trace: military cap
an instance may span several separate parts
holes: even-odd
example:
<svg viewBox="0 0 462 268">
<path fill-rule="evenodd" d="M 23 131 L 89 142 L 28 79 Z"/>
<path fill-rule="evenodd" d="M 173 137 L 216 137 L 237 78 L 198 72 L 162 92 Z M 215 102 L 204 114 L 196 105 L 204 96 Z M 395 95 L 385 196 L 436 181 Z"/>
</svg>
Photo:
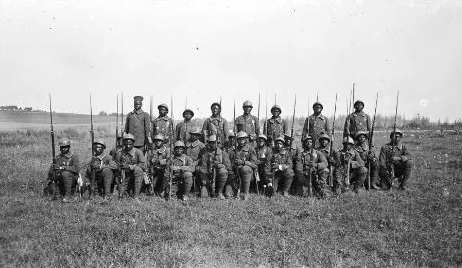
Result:
<svg viewBox="0 0 462 268">
<path fill-rule="evenodd" d="M 168 110 L 167 111 L 170 109 L 169 108 L 167 104 L 163 103 L 161 105 L 160 103 L 157 107 L 159 110 L 162 106 L 163 107 Z"/>
<path fill-rule="evenodd" d="M 210 135 L 208 138 L 208 142 L 216 142 L 217 140 L 217 139 L 216 135 Z"/>
<path fill-rule="evenodd" d="M 70 140 L 67 138 L 62 138 L 59 142 L 58 144 L 60 147 L 65 146 L 70 146 L 71 144 Z"/>
<path fill-rule="evenodd" d="M 164 141 L 164 136 L 160 134 L 158 134 L 154 136 L 153 138 L 154 142 L 156 140 Z"/>
<path fill-rule="evenodd" d="M 281 136 L 277 137 L 274 141 L 275 143 L 279 141 L 280 142 L 285 143 L 285 141 L 283 137 Z"/>
<path fill-rule="evenodd" d="M 278 109 L 280 113 L 281 111 L 282 113 L 281 107 L 279 105 L 275 104 L 271 109 L 270 111 L 273 111 L 274 109 Z"/>
<path fill-rule="evenodd" d="M 228 138 L 232 138 L 236 137 L 235 133 L 232 131 L 230 131 L 228 135 Z"/>
<path fill-rule="evenodd" d="M 248 100 L 246 100 L 243 104 L 242 108 L 243 106 L 243 108 L 246 107 L 253 107 L 253 104 Z"/>
<path fill-rule="evenodd" d="M 314 141 L 313 140 L 313 137 L 309 135 L 305 135 L 303 138 L 303 142 L 304 142 L 309 139 L 310 140 Z"/>
<path fill-rule="evenodd" d="M 364 135 L 367 139 L 369 135 L 370 134 L 366 131 L 359 131 L 355 134 L 355 138 L 357 138 L 361 135 Z"/>
<path fill-rule="evenodd" d="M 196 128 L 194 129 L 193 129 L 190 131 L 188 132 L 192 135 L 202 135 L 202 133 L 200 129 Z"/>
<path fill-rule="evenodd" d="M 323 139 L 326 139 L 330 141 L 330 138 L 328 134 L 323 133 L 323 135 L 322 133 L 318 139 L 319 141 Z"/>
<path fill-rule="evenodd" d="M 183 141 L 176 141 L 174 145 L 174 147 L 183 147 L 184 149 L 185 145 L 183 142 Z"/>
<path fill-rule="evenodd" d="M 358 103 L 360 103 L 364 106 L 365 105 L 363 101 L 361 100 L 356 100 L 354 104 L 354 106 Z"/>
<path fill-rule="evenodd" d="M 241 131 L 237 133 L 237 139 L 243 138 L 247 138 L 249 137 L 247 133 L 243 131 Z"/>
<path fill-rule="evenodd" d="M 130 140 L 135 141 L 135 137 L 131 134 L 128 133 L 124 135 L 123 140 Z"/>
<path fill-rule="evenodd" d="M 267 140 L 267 136 L 263 134 L 259 134 L 261 135 L 258 135 L 259 140 L 260 138 L 265 140 L 266 142 Z"/>
<path fill-rule="evenodd" d="M 321 109 L 323 109 L 323 106 L 321 102 L 317 101 L 313 104 L 312 108 L 313 106 L 313 108 L 317 105 L 321 106 Z"/>
<path fill-rule="evenodd" d="M 104 139 L 100 138 L 100 139 L 95 140 L 93 144 L 94 145 L 99 144 L 103 146 L 105 149 L 106 147 L 106 143 Z"/>
<path fill-rule="evenodd" d="M 218 106 L 221 110 L 221 104 L 217 102 L 213 102 L 215 103 L 212 103 L 211 108 L 212 110 L 213 106 Z"/>
<path fill-rule="evenodd" d="M 391 138 L 396 132 L 396 134 L 400 134 L 402 138 L 403 134 L 403 132 L 401 130 L 397 129 L 395 131 L 391 131 L 390 136 Z"/>
<path fill-rule="evenodd" d="M 186 113 L 189 112 L 191 113 L 192 117 L 194 117 L 194 113 L 191 109 L 187 108 L 183 111 L 182 115 L 184 119 Z"/>
<path fill-rule="evenodd" d="M 143 97 L 141 96 L 134 96 L 134 101 L 143 101 Z"/>
<path fill-rule="evenodd" d="M 349 136 L 344 138 L 342 143 L 345 144 L 345 143 L 349 143 L 353 145 L 354 145 L 354 140 L 350 137 Z"/>
</svg>

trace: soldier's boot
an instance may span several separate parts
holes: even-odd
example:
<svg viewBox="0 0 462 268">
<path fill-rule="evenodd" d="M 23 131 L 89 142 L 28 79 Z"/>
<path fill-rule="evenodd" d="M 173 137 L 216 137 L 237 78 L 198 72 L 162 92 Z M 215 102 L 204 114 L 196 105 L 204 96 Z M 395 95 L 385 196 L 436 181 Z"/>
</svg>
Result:
<svg viewBox="0 0 462 268">
<path fill-rule="evenodd" d="M 316 179 L 317 180 L 316 183 L 318 188 L 319 196 L 321 199 L 326 197 L 327 183 L 327 177 L 328 173 L 324 171 L 321 171 L 317 174 Z"/>
<path fill-rule="evenodd" d="M 206 185 L 202 185 L 201 188 L 200 194 L 200 198 L 204 198 L 209 197 L 209 193 L 208 188 Z"/>
<path fill-rule="evenodd" d="M 412 161 L 410 160 L 408 160 L 402 163 L 403 167 L 403 174 L 401 180 L 401 182 L 399 188 L 401 190 L 406 190 L 407 183 L 411 175 L 412 169 Z"/>
<path fill-rule="evenodd" d="M 232 185 L 228 183 L 229 184 L 226 184 L 224 192 L 224 196 L 227 198 L 230 198 L 234 196 L 233 186 Z"/>
<path fill-rule="evenodd" d="M 111 195 L 111 187 L 113 183 L 114 178 L 112 170 L 108 168 L 104 168 L 102 171 L 103 181 L 104 193 L 104 197 L 110 197 Z"/>
<path fill-rule="evenodd" d="M 142 183 L 144 179 L 144 173 L 142 169 L 140 167 L 136 166 L 133 173 L 134 173 L 134 197 L 139 197 L 141 190 Z"/>
<path fill-rule="evenodd" d="M 360 167 L 356 169 L 355 169 L 353 173 L 355 178 L 353 186 L 353 191 L 358 194 L 362 193 L 364 190 L 364 182 L 367 176 L 367 168 L 365 167 Z"/>
<path fill-rule="evenodd" d="M 224 198 L 223 193 L 228 178 L 228 174 L 226 169 L 224 168 L 218 170 L 217 175 L 216 187 L 217 187 L 218 198 L 221 199 L 220 194 L 221 193 Z"/>
<path fill-rule="evenodd" d="M 72 187 L 75 180 L 74 174 L 72 172 L 66 171 L 62 171 L 61 173 L 61 177 L 62 183 L 64 187 L 64 198 L 68 199 L 71 197 L 72 191 Z"/>
<path fill-rule="evenodd" d="M 282 191 L 284 197 L 289 197 L 289 190 L 291 186 L 293 181 L 293 177 L 288 177 L 290 178 L 284 178 L 283 182 L 283 186 Z"/>
<path fill-rule="evenodd" d="M 183 191 L 183 195 L 182 196 L 184 201 L 184 197 L 188 197 L 189 196 L 192 185 L 192 173 L 190 172 L 184 172 L 183 176 L 184 180 L 183 187 L 182 193 Z"/>
<path fill-rule="evenodd" d="M 370 173 L 371 179 L 371 184 L 370 188 L 374 190 L 376 190 L 380 189 L 379 174 L 379 170 L 378 163 L 377 161 L 371 163 L 371 169 Z"/>
<path fill-rule="evenodd" d="M 253 169 L 251 167 L 247 166 L 244 166 L 240 168 L 241 177 L 244 195 L 244 198 L 247 194 L 248 196 L 250 191 L 250 186 L 252 178 Z"/>
</svg>

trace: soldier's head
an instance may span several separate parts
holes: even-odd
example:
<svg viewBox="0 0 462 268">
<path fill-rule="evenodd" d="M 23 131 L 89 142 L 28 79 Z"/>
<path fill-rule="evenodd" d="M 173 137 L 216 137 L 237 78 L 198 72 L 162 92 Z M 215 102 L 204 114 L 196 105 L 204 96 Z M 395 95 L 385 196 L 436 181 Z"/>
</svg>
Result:
<svg viewBox="0 0 462 268">
<path fill-rule="evenodd" d="M 120 147 L 122 146 L 123 138 L 123 137 L 118 135 L 116 139 L 116 147 Z"/>
<path fill-rule="evenodd" d="M 243 103 L 243 107 L 242 105 L 244 112 L 245 115 L 251 114 L 250 113 L 253 107 L 252 103 L 248 100 L 247 100 Z"/>
<path fill-rule="evenodd" d="M 363 110 L 364 106 L 364 102 L 360 100 L 356 100 L 354 104 L 355 111 L 359 112 Z"/>
<path fill-rule="evenodd" d="M 179 141 L 175 142 L 174 146 L 174 150 L 175 156 L 179 156 L 183 155 L 185 147 L 185 145 L 182 141 Z"/>
<path fill-rule="evenodd" d="M 402 130 L 396 129 L 396 131 L 391 131 L 390 135 L 390 139 L 392 143 L 394 138 L 394 144 L 399 144 L 402 138 L 403 134 Z"/>
<path fill-rule="evenodd" d="M 195 129 L 189 132 L 190 134 L 190 141 L 194 142 L 199 139 L 202 134 L 200 130 L 199 129 Z"/>
<path fill-rule="evenodd" d="M 237 142 L 239 146 L 240 147 L 246 146 L 245 145 L 248 141 L 249 136 L 248 135 L 246 132 L 242 131 L 241 131 L 237 133 Z"/>
<path fill-rule="evenodd" d="M 267 138 L 266 135 L 260 134 L 258 137 L 257 142 L 257 146 L 261 148 L 261 147 L 265 146 L 266 142 L 267 142 Z"/>
<path fill-rule="evenodd" d="M 191 120 L 194 115 L 194 112 L 190 109 L 186 108 L 183 113 L 183 118 L 187 121 Z"/>
<path fill-rule="evenodd" d="M 59 142 L 58 144 L 60 149 L 61 154 L 67 154 L 70 150 L 71 143 L 69 139 L 65 138 L 62 138 Z"/>
<path fill-rule="evenodd" d="M 285 134 L 284 135 L 285 145 L 288 146 L 291 144 L 289 143 L 295 139 L 289 135 Z"/>
<path fill-rule="evenodd" d="M 215 102 L 211 105 L 211 111 L 213 116 L 218 116 L 220 114 L 221 110 L 221 105 L 219 103 Z"/>
<path fill-rule="evenodd" d="M 310 135 L 306 135 L 303 139 L 303 145 L 305 149 L 309 149 L 313 148 L 313 137 L 309 136 Z"/>
<path fill-rule="evenodd" d="M 272 113 L 273 117 L 277 117 L 280 116 L 280 115 L 282 111 L 280 106 L 276 104 L 271 108 L 271 115 Z"/>
<path fill-rule="evenodd" d="M 214 150 L 217 148 L 217 139 L 215 135 L 210 135 L 208 138 L 207 144 L 208 144 L 209 149 Z"/>
<path fill-rule="evenodd" d="M 168 107 L 167 105 L 163 103 L 163 104 L 158 105 L 159 116 L 162 117 L 166 116 L 168 113 Z"/>
<path fill-rule="evenodd" d="M 343 139 L 343 144 L 342 142 L 344 150 L 350 150 L 354 145 L 354 140 L 350 137 L 348 136 Z"/>
<path fill-rule="evenodd" d="M 359 145 L 361 145 L 365 143 L 365 142 L 368 138 L 368 132 L 364 131 L 359 131 L 357 132 L 355 137 Z"/>
<path fill-rule="evenodd" d="M 279 137 L 275 139 L 274 144 L 275 148 L 278 152 L 282 150 L 283 150 L 284 146 L 285 146 L 285 142 L 283 137 Z"/>
<path fill-rule="evenodd" d="M 133 135 L 128 133 L 129 134 L 125 134 L 123 138 L 123 148 L 125 151 L 129 151 L 133 149 L 134 145 L 135 139 Z"/>
<path fill-rule="evenodd" d="M 236 143 L 236 136 L 234 132 L 230 132 L 228 135 L 228 139 L 229 145 L 234 146 Z"/>
<path fill-rule="evenodd" d="M 163 135 L 159 134 L 158 134 L 153 137 L 153 143 L 156 149 L 157 148 L 161 148 L 164 143 L 164 139 Z"/>
<path fill-rule="evenodd" d="M 317 102 L 314 103 L 312 107 L 315 114 L 320 114 L 323 109 L 323 107 L 322 103 L 317 101 Z"/>
<path fill-rule="evenodd" d="M 142 105 L 143 97 L 141 96 L 135 96 L 134 99 L 134 109 L 137 110 L 141 109 Z"/>
<path fill-rule="evenodd" d="M 104 139 L 97 139 L 93 144 L 93 150 L 95 155 L 97 156 L 102 154 L 106 148 L 106 144 Z"/>
<path fill-rule="evenodd" d="M 322 148 L 323 148 L 327 147 L 330 142 L 330 138 L 329 135 L 323 133 L 319 138 L 319 143 Z"/>
</svg>

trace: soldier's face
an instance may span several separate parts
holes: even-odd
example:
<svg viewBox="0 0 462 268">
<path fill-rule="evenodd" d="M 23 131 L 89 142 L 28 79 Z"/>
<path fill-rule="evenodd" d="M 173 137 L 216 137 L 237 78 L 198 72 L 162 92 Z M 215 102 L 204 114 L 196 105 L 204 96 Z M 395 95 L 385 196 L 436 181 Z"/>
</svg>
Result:
<svg viewBox="0 0 462 268">
<path fill-rule="evenodd" d="M 266 141 L 264 139 L 260 138 L 258 140 L 258 145 L 259 147 L 263 147 L 265 145 Z"/>
<path fill-rule="evenodd" d="M 130 139 L 127 139 L 123 140 L 123 146 L 124 150 L 129 151 L 133 148 L 134 141 Z"/>
<path fill-rule="evenodd" d="M 122 146 L 123 141 L 122 138 L 118 137 L 120 138 L 117 138 L 117 142 L 116 146 Z"/>
<path fill-rule="evenodd" d="M 216 116 L 219 114 L 220 110 L 220 108 L 216 105 L 214 105 L 211 109 L 213 115 Z"/>
<path fill-rule="evenodd" d="M 321 139 L 320 141 L 320 145 L 323 147 L 327 147 L 327 146 L 329 142 L 329 140 L 325 139 Z"/>
<path fill-rule="evenodd" d="M 137 110 L 141 109 L 142 105 L 142 102 L 139 100 L 135 100 L 134 103 L 134 109 Z"/>
<path fill-rule="evenodd" d="M 393 136 L 395 140 L 394 141 L 395 144 L 398 144 L 400 141 L 402 137 L 400 134 L 396 134 L 392 136 L 392 142 L 393 140 Z"/>
<path fill-rule="evenodd" d="M 241 148 L 242 147 L 246 144 L 247 140 L 246 138 L 239 138 L 238 140 L 238 144 Z"/>
<path fill-rule="evenodd" d="M 246 106 L 247 107 L 243 107 L 244 113 L 245 114 L 250 114 L 250 113 L 252 109 L 252 107 Z"/>
<path fill-rule="evenodd" d="M 364 106 L 360 101 L 358 104 L 357 102 L 354 106 L 355 110 L 357 111 L 361 111 L 364 107 Z"/>
<path fill-rule="evenodd" d="M 323 108 L 319 105 L 315 105 L 313 108 L 314 113 L 321 113 L 322 109 Z"/>
<path fill-rule="evenodd" d="M 61 154 L 67 154 L 70 150 L 70 146 L 60 146 L 60 150 Z"/>
<path fill-rule="evenodd" d="M 273 116 L 274 117 L 278 117 L 280 114 L 280 110 L 278 109 L 274 109 L 272 110 L 271 111 L 271 112 Z"/>
<path fill-rule="evenodd" d="M 161 140 L 154 140 L 154 145 L 155 143 L 156 148 L 160 148 L 163 144 L 163 141 Z"/>
<path fill-rule="evenodd" d="M 349 143 L 344 143 L 343 146 L 345 150 L 350 150 L 351 149 L 353 145 Z"/>
<path fill-rule="evenodd" d="M 275 144 L 275 148 L 277 151 L 281 151 L 283 149 L 284 145 L 285 144 L 281 141 L 277 141 Z"/>
<path fill-rule="evenodd" d="M 184 119 L 188 121 L 191 120 L 192 116 L 193 115 L 189 112 L 186 112 L 184 116 Z"/>
<path fill-rule="evenodd" d="M 184 148 L 180 146 L 178 146 L 174 148 L 174 152 L 176 156 L 181 156 L 183 154 L 184 150 Z"/>
<path fill-rule="evenodd" d="M 313 141 L 311 139 L 307 139 L 306 141 L 305 139 L 305 147 L 309 149 L 311 149 L 313 146 Z"/>
<path fill-rule="evenodd" d="M 95 153 L 95 155 L 100 155 L 102 154 L 104 150 L 104 146 L 100 144 L 95 144 L 93 147 L 93 149 Z"/>
<path fill-rule="evenodd" d="M 197 140 L 198 138 L 198 136 L 196 135 L 191 135 L 190 138 L 191 141 L 193 142 Z"/>
<path fill-rule="evenodd" d="M 231 145 L 235 145 L 236 143 L 236 139 L 234 137 L 231 137 L 230 139 L 229 137 L 229 141 Z"/>
<path fill-rule="evenodd" d="M 210 142 L 208 142 L 209 147 L 214 150 L 216 149 L 217 145 L 218 144 L 214 141 Z"/>
<path fill-rule="evenodd" d="M 159 110 L 159 115 L 163 117 L 163 116 L 167 115 L 168 111 L 165 107 L 161 107 L 157 109 Z"/>
<path fill-rule="evenodd" d="M 366 139 L 367 138 L 363 135 L 360 135 L 358 138 L 359 145 L 360 144 L 364 144 L 364 143 Z"/>
</svg>

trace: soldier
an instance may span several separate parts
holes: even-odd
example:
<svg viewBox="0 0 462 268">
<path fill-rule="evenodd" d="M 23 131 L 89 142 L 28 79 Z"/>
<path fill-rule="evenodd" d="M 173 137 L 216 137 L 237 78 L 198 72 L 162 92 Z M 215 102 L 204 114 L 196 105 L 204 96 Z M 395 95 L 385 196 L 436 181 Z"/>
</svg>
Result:
<svg viewBox="0 0 462 268">
<path fill-rule="evenodd" d="M 371 188 L 374 189 L 379 189 L 378 182 L 379 184 L 378 177 L 378 163 L 377 159 L 373 150 L 369 150 L 369 146 L 367 141 L 369 132 L 364 131 L 358 131 L 356 134 L 356 144 L 354 148 L 359 154 L 362 160 L 364 161 L 366 167 L 371 169 L 367 171 L 370 173 Z M 370 179 L 367 177 L 366 175 L 366 179 Z"/>
<path fill-rule="evenodd" d="M 257 139 L 257 146 L 255 149 L 257 156 L 256 165 L 257 163 L 258 168 L 258 172 L 260 179 L 260 185 L 259 189 L 264 189 L 263 192 L 266 192 L 266 187 L 268 183 L 268 181 L 266 177 L 265 169 L 265 165 L 268 157 L 271 153 L 271 148 L 270 148 L 266 145 L 267 141 L 267 137 L 265 135 L 261 134 L 260 134 Z"/>
<path fill-rule="evenodd" d="M 142 151 L 134 147 L 135 139 L 134 135 L 127 133 L 123 138 L 123 150 L 117 154 L 115 162 L 116 161 L 122 174 L 121 196 L 122 198 L 128 195 L 128 187 L 129 183 L 134 185 L 134 199 L 139 202 L 139 196 L 141 189 L 142 184 L 144 177 L 144 172 L 146 169 L 146 160 L 144 155 Z"/>
<path fill-rule="evenodd" d="M 116 142 L 116 146 L 112 149 L 110 150 L 109 154 L 115 161 L 116 154 L 123 150 L 122 141 L 123 140 L 122 136 L 117 135 Z"/>
<path fill-rule="evenodd" d="M 243 190 L 243 199 L 246 200 L 249 198 L 250 185 L 252 181 L 253 171 L 258 168 L 256 164 L 257 158 L 256 153 L 254 149 L 248 143 L 249 136 L 245 131 L 241 131 L 237 133 L 237 145 L 236 149 L 229 154 L 230 160 L 233 165 L 234 183 L 236 186 Z"/>
<path fill-rule="evenodd" d="M 176 140 L 180 140 L 187 144 L 187 143 L 190 139 L 190 132 L 189 132 L 193 127 L 192 122 L 191 120 L 194 115 L 194 112 L 190 109 L 186 108 L 183 112 L 183 116 L 184 120 L 176 125 L 175 136 L 176 136 Z"/>
<path fill-rule="evenodd" d="M 165 172 L 167 163 L 167 160 L 170 156 L 170 149 L 167 148 L 164 143 L 164 137 L 158 134 L 154 136 L 153 141 L 153 145 L 152 149 L 148 152 L 147 157 L 147 166 L 149 175 L 151 179 L 150 193 L 161 193 L 166 189 L 168 182 L 165 176 Z"/>
<path fill-rule="evenodd" d="M 213 175 L 215 175 L 215 182 L 216 190 L 219 199 L 225 199 L 223 192 L 226 183 L 228 178 L 228 172 L 231 166 L 228 154 L 224 151 L 217 147 L 216 135 L 211 135 L 208 139 L 207 146 L 200 155 L 199 163 L 200 167 L 201 181 L 201 197 L 209 196 L 209 193 L 213 193 L 212 189 L 213 181 Z M 227 192 L 226 197 L 230 197 L 233 193 Z"/>
<path fill-rule="evenodd" d="M 302 139 L 307 135 L 312 136 L 315 141 L 315 145 L 314 143 L 315 148 L 319 145 L 318 138 L 324 133 L 331 133 L 330 126 L 328 122 L 328 118 L 321 113 L 323 109 L 323 105 L 319 102 L 315 102 L 312 107 L 313 109 L 313 114 L 309 116 L 305 119 L 302 135 Z"/>
<path fill-rule="evenodd" d="M 326 196 L 327 174 L 329 173 L 327 160 L 322 152 L 314 149 L 313 138 L 310 136 L 305 136 L 303 140 L 303 150 L 298 156 L 297 160 L 296 173 L 301 185 L 307 186 L 310 182 L 315 193 L 319 198 L 323 198 Z"/>
<path fill-rule="evenodd" d="M 135 140 L 134 147 L 143 151 L 143 153 L 149 148 L 150 148 L 152 143 L 150 127 L 149 114 L 145 112 L 141 109 L 142 105 L 143 97 L 141 96 L 134 96 L 134 109 L 132 112 L 128 113 L 126 119 L 124 133 L 130 133 L 134 136 Z"/>
<path fill-rule="evenodd" d="M 152 136 L 153 135 L 162 135 L 164 138 L 164 143 L 166 144 L 170 144 L 171 135 L 173 134 L 174 124 L 173 119 L 169 118 L 168 113 L 169 109 L 167 105 L 168 104 L 162 104 L 158 105 L 159 116 L 153 120 L 152 124 L 153 130 Z"/>
<path fill-rule="evenodd" d="M 192 185 L 192 179 L 193 173 L 195 169 L 194 163 L 192 159 L 184 154 L 185 144 L 181 141 L 177 141 L 174 145 L 174 155 L 167 162 L 166 176 L 168 180 L 172 180 L 173 184 L 176 184 L 178 188 L 177 195 L 180 199 L 181 197 L 184 202 L 188 200 L 189 195 Z M 170 188 L 169 191 L 173 191 Z"/>
<path fill-rule="evenodd" d="M 94 155 L 92 158 L 86 171 L 86 176 L 90 181 L 94 171 L 95 178 L 97 185 L 97 191 L 106 199 L 111 199 L 111 189 L 114 179 L 114 175 L 113 171 L 117 169 L 117 165 L 113 158 L 105 152 L 106 146 L 104 139 L 98 139 L 93 143 L 93 147 Z"/>
<path fill-rule="evenodd" d="M 285 143 L 284 145 L 286 150 L 290 153 L 292 157 L 293 167 L 296 167 L 296 165 L 299 155 L 301 152 L 300 148 L 293 142 L 294 138 L 289 135 L 285 134 L 284 137 Z M 294 195 L 303 195 L 303 190 L 302 186 L 303 184 L 303 180 L 302 178 L 298 179 L 298 173 L 296 172 L 294 176 L 294 178 L 293 182 L 291 186 L 290 193 Z M 290 144 L 291 142 L 292 140 L 292 145 Z"/>
<path fill-rule="evenodd" d="M 364 163 L 359 154 L 353 147 L 354 145 L 354 140 L 350 137 L 345 137 L 343 140 L 343 149 L 337 152 L 335 157 L 336 165 L 334 171 L 334 191 L 337 195 L 340 190 L 346 191 L 348 186 L 350 185 L 350 181 L 354 183 L 353 186 L 353 190 L 357 193 L 361 193 L 363 189 L 364 180 L 368 170 L 364 167 Z"/>
<path fill-rule="evenodd" d="M 221 115 L 221 104 L 215 102 L 211 106 L 212 115 L 204 121 L 203 128 L 202 127 L 203 137 L 204 141 L 207 141 L 206 138 L 212 136 L 210 135 L 215 135 L 217 140 L 217 144 L 218 148 L 224 148 L 224 144 L 228 138 L 228 122 Z"/>
<path fill-rule="evenodd" d="M 123 144 L 122 146 L 123 138 L 123 137 L 118 134 L 117 135 L 116 142 L 116 146 L 112 149 L 110 150 L 109 154 L 112 158 L 115 162 L 117 154 L 123 150 Z M 116 170 L 112 170 L 113 172 L 115 185 L 114 192 L 116 188 L 120 194 L 121 190 L 121 173 L 119 169 L 114 169 Z"/>
<path fill-rule="evenodd" d="M 327 160 L 329 169 L 329 171 L 334 169 L 335 165 L 336 165 L 336 161 L 334 157 L 337 152 L 332 148 L 332 153 L 330 156 L 330 143 L 331 141 L 329 135 L 325 134 L 321 134 L 321 135 L 318 140 L 319 142 L 319 147 L 315 149 L 322 153 Z M 328 177 L 329 178 L 330 176 L 330 171 Z"/>
<path fill-rule="evenodd" d="M 267 136 L 269 145 L 272 144 L 274 137 L 277 137 L 282 136 L 287 133 L 288 127 L 288 125 L 286 121 L 280 116 L 281 112 L 282 111 L 280 106 L 275 104 L 271 109 L 272 117 L 265 122 L 264 127 L 263 133 Z"/>
<path fill-rule="evenodd" d="M 230 131 L 228 135 L 228 142 L 225 143 L 225 150 L 228 154 L 232 151 L 233 151 L 236 145 L 236 137 L 234 132 Z"/>
<path fill-rule="evenodd" d="M 355 138 L 357 131 L 367 131 L 369 134 L 371 130 L 371 119 L 369 115 L 363 112 L 364 102 L 360 100 L 356 100 L 354 104 L 355 111 L 347 116 L 344 127 L 344 131 L 343 136 L 345 137 L 349 136 L 350 137 Z"/>
<path fill-rule="evenodd" d="M 60 153 L 55 159 L 55 163 L 50 168 L 48 174 L 48 186 L 45 190 L 48 194 L 54 179 L 58 183 L 53 191 L 59 188 L 60 194 L 63 197 L 62 202 L 69 202 L 69 199 L 72 193 L 72 189 L 76 184 L 79 173 L 80 168 L 79 163 L 79 157 L 74 153 L 70 152 L 71 143 L 69 139 L 63 137 L 58 144 L 60 149 Z"/>
<path fill-rule="evenodd" d="M 412 161 L 410 153 L 406 146 L 401 142 L 403 132 L 397 129 L 396 131 L 392 131 L 390 135 L 390 139 L 391 141 L 383 146 L 380 151 L 379 162 L 379 169 L 381 182 L 385 189 L 391 189 L 394 177 L 399 178 L 400 183 L 399 190 L 406 190 L 406 186 L 407 182 L 411 175 L 412 165 Z"/>
<path fill-rule="evenodd" d="M 249 144 L 253 147 L 255 147 L 255 142 L 257 137 L 260 133 L 260 128 L 257 116 L 251 115 L 251 111 L 253 107 L 252 103 L 250 101 L 246 100 L 243 104 L 243 108 L 244 114 L 236 118 L 236 122 L 237 132 L 243 131 L 247 133 L 249 136 Z"/>
<path fill-rule="evenodd" d="M 288 197 L 290 188 L 293 180 L 294 174 L 292 157 L 290 153 L 286 150 L 284 146 L 284 142 L 285 142 L 283 137 L 279 137 L 275 139 L 274 153 L 273 151 L 267 158 L 265 169 L 266 173 L 269 182 L 267 186 L 268 192 L 271 196 L 273 192 L 277 192 L 279 188 L 280 183 L 282 187 L 282 193 L 284 197 Z"/>
<path fill-rule="evenodd" d="M 194 184 L 193 182 L 194 191 L 195 193 L 197 189 L 197 185 L 201 184 L 200 183 L 200 167 L 198 163 L 199 163 L 200 155 L 203 151 L 206 146 L 199 140 L 202 135 L 202 132 L 198 129 L 191 129 L 193 130 L 189 131 L 190 137 L 189 141 L 186 144 L 186 155 L 191 158 L 194 162 L 195 170 L 193 174 Z"/>
</svg>

